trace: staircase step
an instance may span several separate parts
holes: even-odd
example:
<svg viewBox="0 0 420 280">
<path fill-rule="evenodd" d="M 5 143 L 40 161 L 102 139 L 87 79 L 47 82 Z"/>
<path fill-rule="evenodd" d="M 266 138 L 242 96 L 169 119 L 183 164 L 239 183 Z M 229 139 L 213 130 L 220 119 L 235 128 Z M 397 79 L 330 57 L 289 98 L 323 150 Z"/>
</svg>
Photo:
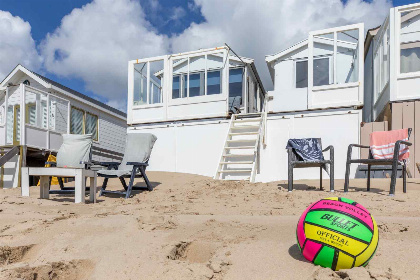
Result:
<svg viewBox="0 0 420 280">
<path fill-rule="evenodd" d="M 222 180 L 231 181 L 249 181 L 250 179 L 250 177 L 246 177 L 242 179 L 241 180 L 233 178 L 225 178 Z"/>
<path fill-rule="evenodd" d="M 240 146 L 236 147 L 225 147 L 225 149 L 253 149 L 256 147 L 254 146 Z"/>
<path fill-rule="evenodd" d="M 221 162 L 220 165 L 235 164 L 253 164 L 253 161 L 240 161 L 236 162 Z"/>
<path fill-rule="evenodd" d="M 235 123 L 239 123 L 254 122 L 260 122 L 262 120 L 261 116 L 260 118 L 244 119 L 239 119 L 232 121 Z"/>
<path fill-rule="evenodd" d="M 232 169 L 228 170 L 222 170 L 218 172 L 223 173 L 245 173 L 250 172 L 253 170 L 251 169 L 241 169 L 239 170 Z"/>
<path fill-rule="evenodd" d="M 255 142 L 258 140 L 256 139 L 240 139 L 236 140 L 227 140 L 228 143 L 236 143 L 251 142 Z"/>
<path fill-rule="evenodd" d="M 250 157 L 255 155 L 253 154 L 226 154 L 228 155 L 223 155 L 223 157 Z"/>
<path fill-rule="evenodd" d="M 258 125 L 244 125 L 240 126 L 234 126 L 230 128 L 232 129 L 247 129 L 260 128 L 260 126 Z"/>
<path fill-rule="evenodd" d="M 242 132 L 238 133 L 229 133 L 229 135 L 233 136 L 248 135 L 257 135 L 260 133 L 258 132 Z"/>
</svg>

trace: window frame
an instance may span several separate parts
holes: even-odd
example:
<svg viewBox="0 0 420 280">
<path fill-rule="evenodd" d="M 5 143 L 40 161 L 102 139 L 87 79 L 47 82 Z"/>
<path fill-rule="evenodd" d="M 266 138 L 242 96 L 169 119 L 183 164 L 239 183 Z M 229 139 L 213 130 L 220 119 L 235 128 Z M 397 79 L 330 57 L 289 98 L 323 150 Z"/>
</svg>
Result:
<svg viewBox="0 0 420 280">
<path fill-rule="evenodd" d="M 402 27 L 401 29 L 402 23 L 401 21 L 402 17 L 402 13 L 416 11 L 416 10 L 420 11 L 420 7 L 417 2 L 417 4 L 413 4 L 413 6 L 409 8 L 405 9 L 394 8 L 396 9 L 396 16 L 393 18 L 395 19 L 397 32 L 395 32 L 396 38 L 395 42 L 396 50 L 394 56 L 396 59 L 397 79 L 411 78 L 420 77 L 420 71 L 416 71 L 403 73 L 401 71 L 401 47 Z M 410 41 L 408 42 L 404 42 L 404 44 L 411 43 L 415 43 Z M 419 32 L 420 35 L 420 30 L 415 33 Z M 419 40 L 415 42 L 420 42 L 420 40 Z M 409 33 L 403 33 L 406 34 L 411 34 Z"/>
<path fill-rule="evenodd" d="M 97 133 L 96 140 L 94 137 L 93 140 L 97 142 L 99 141 L 99 116 L 95 114 L 89 112 L 72 105 L 71 108 L 71 110 L 75 110 L 80 111 L 83 113 L 82 126 L 82 130 L 83 130 L 82 134 L 76 134 L 71 132 L 72 123 L 71 112 L 70 110 L 70 134 L 79 135 L 86 135 L 86 115 L 89 114 L 89 115 L 97 117 L 97 128 L 96 126 Z"/>
<path fill-rule="evenodd" d="M 85 135 L 86 133 L 86 119 L 87 115 L 89 115 L 95 117 L 96 117 L 96 138 L 93 138 L 94 141 L 99 141 L 99 116 L 97 115 L 86 111 L 85 114 L 84 118 L 85 124 L 84 123 L 85 131 Z"/>
</svg>

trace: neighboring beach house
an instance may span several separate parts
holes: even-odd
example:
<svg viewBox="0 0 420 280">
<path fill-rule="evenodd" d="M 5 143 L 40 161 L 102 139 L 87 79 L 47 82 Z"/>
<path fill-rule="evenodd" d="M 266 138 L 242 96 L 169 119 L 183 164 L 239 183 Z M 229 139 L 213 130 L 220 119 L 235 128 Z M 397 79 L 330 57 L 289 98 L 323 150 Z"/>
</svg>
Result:
<svg viewBox="0 0 420 280">
<path fill-rule="evenodd" d="M 14 155 L 6 164 L 0 164 L 0 187 L 17 187 L 19 182 L 20 165 L 35 166 L 43 166 L 48 154 L 57 152 L 62 142 L 61 134 L 85 134 L 92 133 L 94 140 L 92 155 L 93 159 L 104 161 L 121 160 L 124 151 L 126 128 L 126 114 L 92 98 L 75 91 L 27 69 L 21 65 L 17 65 L 12 71 L 0 84 L 0 157 L 11 151 Z"/>
<path fill-rule="evenodd" d="M 387 130 L 406 128 L 412 128 L 413 130 L 410 140 L 414 145 L 410 147 L 410 162 L 408 167 L 414 177 L 420 178 L 420 174 L 415 166 L 415 162 L 420 162 L 420 35 L 420 3 L 392 8 L 382 25 L 367 32 L 364 49 L 365 67 L 365 87 L 363 115 L 363 122 L 380 122 L 387 121 Z"/>
<path fill-rule="evenodd" d="M 310 137 L 321 138 L 323 146 L 334 145 L 335 159 L 336 179 L 344 179 L 347 150 L 348 144 L 357 144 L 360 140 L 360 124 L 362 117 L 364 78 L 363 44 L 364 28 L 363 24 L 352 25 L 310 32 L 308 38 L 291 47 L 273 55 L 266 56 L 267 65 L 274 84 L 274 90 L 269 92 L 270 100 L 268 104 L 269 118 L 282 118 L 277 124 L 272 124 L 282 131 L 278 136 L 276 143 L 280 143 L 278 150 L 273 151 L 284 164 L 279 167 L 285 168 L 286 155 L 283 150 L 288 138 L 305 138 Z M 319 171 L 315 169 L 311 171 L 305 170 L 295 170 L 295 177 L 303 179 L 315 178 L 319 175 Z M 353 157 L 357 158 L 360 152 L 355 149 Z M 350 172 L 354 177 L 355 169 Z M 286 179 L 283 175 L 280 179 Z"/>
</svg>

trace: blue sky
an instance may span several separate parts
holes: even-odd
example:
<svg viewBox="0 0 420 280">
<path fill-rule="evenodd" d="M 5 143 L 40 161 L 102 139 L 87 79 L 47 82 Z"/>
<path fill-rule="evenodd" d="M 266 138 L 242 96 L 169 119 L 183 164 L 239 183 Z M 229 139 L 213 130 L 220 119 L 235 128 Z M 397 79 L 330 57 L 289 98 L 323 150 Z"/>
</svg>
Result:
<svg viewBox="0 0 420 280">
<path fill-rule="evenodd" d="M 63 17 L 71 13 L 75 8 L 79 8 L 91 2 L 87 0 L 37 0 L 35 5 L 35 0 L 0 0 L 0 10 L 6 11 L 10 12 L 13 16 L 17 16 L 30 24 L 32 37 L 35 42 L 35 48 L 39 50 L 41 42 L 45 39 L 48 33 L 54 33 L 57 28 L 61 26 Z M 202 14 L 200 7 L 193 4 L 193 0 L 139 0 L 141 7 L 144 12 L 146 21 L 151 25 L 146 29 L 154 29 L 154 31 L 159 38 L 167 38 L 176 37 L 184 32 L 191 24 L 195 24 L 205 26 L 206 19 Z M 69 87 L 106 102 L 110 99 L 109 95 L 105 97 L 94 90 L 95 86 L 87 86 L 87 81 L 77 75 L 58 73 L 51 71 L 41 64 L 38 71 L 50 78 Z M 392 2 L 394 6 L 404 5 L 419 2 L 412 0 L 396 0 Z M 257 53 L 262 56 L 270 53 L 247 52 L 253 54 Z M 127 61 L 122 62 L 125 67 Z M 209 18 L 215 15 L 209 14 Z M 270 88 L 270 85 L 266 86 L 266 88 Z M 369 3 L 373 1 L 366 1 Z M 125 92 L 123 88 L 122 93 Z"/>
</svg>

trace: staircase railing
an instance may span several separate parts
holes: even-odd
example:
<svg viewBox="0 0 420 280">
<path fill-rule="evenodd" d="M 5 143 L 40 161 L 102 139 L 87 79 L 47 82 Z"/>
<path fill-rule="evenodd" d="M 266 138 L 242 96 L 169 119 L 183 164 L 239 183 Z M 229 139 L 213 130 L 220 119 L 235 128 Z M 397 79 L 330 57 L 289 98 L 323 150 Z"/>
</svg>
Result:
<svg viewBox="0 0 420 280">
<path fill-rule="evenodd" d="M 10 150 L 3 156 L 0 159 L 0 167 L 3 167 L 3 165 L 12 159 L 15 155 L 19 154 L 20 150 L 18 146 L 15 146 Z"/>
</svg>

